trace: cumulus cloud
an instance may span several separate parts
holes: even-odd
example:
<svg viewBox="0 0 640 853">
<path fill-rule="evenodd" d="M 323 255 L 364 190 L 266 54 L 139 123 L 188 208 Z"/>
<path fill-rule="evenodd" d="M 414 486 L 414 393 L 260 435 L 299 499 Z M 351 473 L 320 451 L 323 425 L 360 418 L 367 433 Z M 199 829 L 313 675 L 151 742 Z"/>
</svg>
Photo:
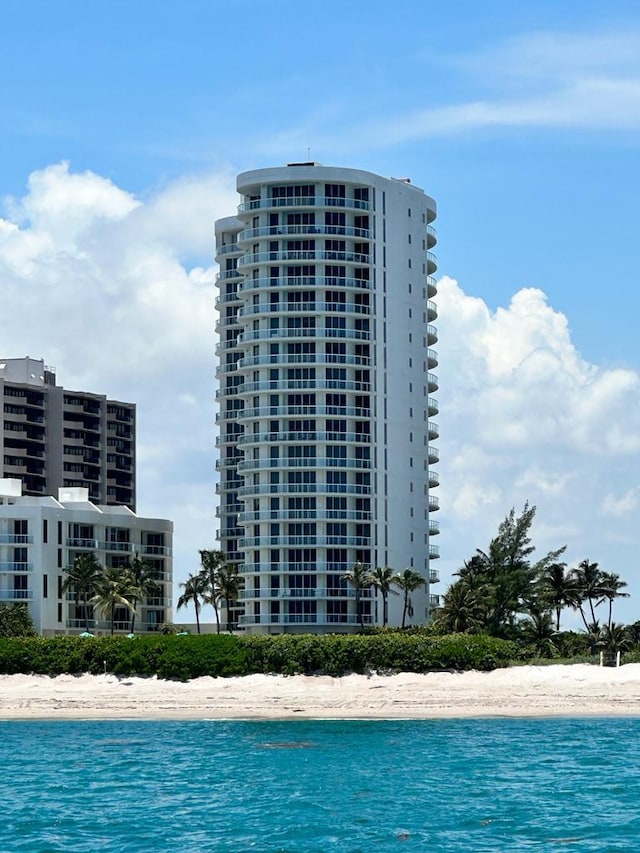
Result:
<svg viewBox="0 0 640 853">
<path fill-rule="evenodd" d="M 553 309 L 543 291 L 530 287 L 515 293 L 508 306 L 491 311 L 481 299 L 466 294 L 457 282 L 446 276 L 439 281 L 440 432 L 441 572 L 447 578 L 478 547 L 485 547 L 501 519 L 513 505 L 519 510 L 527 500 L 538 507 L 535 541 L 541 551 L 568 544 L 567 559 L 574 564 L 587 555 L 632 581 L 635 568 L 634 533 L 639 521 L 637 484 L 640 476 L 640 377 L 635 371 L 618 368 L 607 369 L 585 362 L 572 343 L 567 317 Z M 462 542 L 468 543 L 467 553 L 459 550 Z"/>
<path fill-rule="evenodd" d="M 67 163 L 59 163 L 32 174 L 23 198 L 4 198 L 0 212 L 0 269 L 5 317 L 0 355 L 41 357 L 57 368 L 58 382 L 68 388 L 93 391 L 138 404 L 139 511 L 146 515 L 174 518 L 176 534 L 176 564 L 179 581 L 197 566 L 197 548 L 214 547 L 213 441 L 214 311 L 213 220 L 233 210 L 237 199 L 232 179 L 227 174 L 187 177 L 160 188 L 141 199 L 92 172 L 74 173 Z"/>
</svg>

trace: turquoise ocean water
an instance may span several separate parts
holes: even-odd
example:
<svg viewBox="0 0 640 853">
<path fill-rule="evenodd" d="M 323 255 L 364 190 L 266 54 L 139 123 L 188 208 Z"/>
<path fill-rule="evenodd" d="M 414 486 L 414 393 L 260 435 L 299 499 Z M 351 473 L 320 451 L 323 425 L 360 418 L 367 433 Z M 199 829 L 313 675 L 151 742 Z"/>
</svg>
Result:
<svg viewBox="0 0 640 853">
<path fill-rule="evenodd" d="M 640 848 L 640 719 L 495 719 L 420 721 L 169 722 L 147 721 L 49 722 L 0 722 L 0 852 L 147 853 L 200 853 L 204 851 L 264 851 L 270 853 L 425 851 L 432 853 L 502 851 L 634 851 Z"/>
</svg>

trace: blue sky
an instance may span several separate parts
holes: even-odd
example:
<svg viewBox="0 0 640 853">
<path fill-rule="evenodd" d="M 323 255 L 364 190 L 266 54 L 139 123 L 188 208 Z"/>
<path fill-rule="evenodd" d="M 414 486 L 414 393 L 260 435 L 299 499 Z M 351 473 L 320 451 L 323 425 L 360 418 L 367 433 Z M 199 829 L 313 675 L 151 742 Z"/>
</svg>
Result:
<svg viewBox="0 0 640 853">
<path fill-rule="evenodd" d="M 430 4 L 413 0 L 310 4 L 227 0 L 47 2 L 4 0 L 0 43 L 4 71 L 0 92 L 0 282 L 16 321 L 3 330 L 2 356 L 31 355 L 56 363 L 60 382 L 139 401 L 140 511 L 175 517 L 178 581 L 197 566 L 197 548 L 212 546 L 214 368 L 212 222 L 233 210 L 235 172 L 302 159 L 363 168 L 385 175 L 408 176 L 438 200 L 441 357 L 441 569 L 444 579 L 477 547 L 483 547 L 508 509 L 528 499 L 538 506 L 537 538 L 542 549 L 567 542 L 569 563 L 588 557 L 629 579 L 633 598 L 619 609 L 627 622 L 639 616 L 640 572 L 636 565 L 640 471 L 640 372 L 637 319 L 640 92 L 640 9 L 632 2 L 505 2 Z"/>
</svg>

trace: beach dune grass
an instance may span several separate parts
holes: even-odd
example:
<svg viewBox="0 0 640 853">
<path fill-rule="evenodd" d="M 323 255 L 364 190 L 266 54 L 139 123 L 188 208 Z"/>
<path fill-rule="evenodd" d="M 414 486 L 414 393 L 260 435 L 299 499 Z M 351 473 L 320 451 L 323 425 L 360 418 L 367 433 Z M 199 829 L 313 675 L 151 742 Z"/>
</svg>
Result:
<svg viewBox="0 0 640 853">
<path fill-rule="evenodd" d="M 136 637 L 100 637 L 90 638 L 68 637 L 29 637 L 0 639 L 0 674 L 41 674 L 50 675 L 110 672 L 122 676 L 156 676 L 163 679 L 183 681 L 204 676 L 221 677 L 247 675 L 256 673 L 343 675 L 349 673 L 382 672 L 412 672 L 480 670 L 485 671 L 508 665 L 519 657 L 519 647 L 515 643 L 487 636 L 458 634 L 442 636 L 396 633 L 366 635 L 290 635 L 258 636 L 204 635 Z"/>
</svg>

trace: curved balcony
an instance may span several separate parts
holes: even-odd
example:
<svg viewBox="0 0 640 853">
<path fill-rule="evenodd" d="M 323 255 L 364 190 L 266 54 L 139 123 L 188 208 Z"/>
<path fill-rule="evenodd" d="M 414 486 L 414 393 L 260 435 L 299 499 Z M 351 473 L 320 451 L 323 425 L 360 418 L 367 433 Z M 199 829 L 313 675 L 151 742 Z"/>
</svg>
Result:
<svg viewBox="0 0 640 853">
<path fill-rule="evenodd" d="M 427 295 L 430 299 L 437 295 L 437 283 L 435 279 L 431 276 L 427 276 Z"/>
<path fill-rule="evenodd" d="M 429 225 L 427 225 L 425 230 L 426 234 L 426 240 L 427 248 L 430 249 L 437 244 L 437 234 L 435 228 Z"/>
<path fill-rule="evenodd" d="M 251 472 L 263 470 L 290 469 L 304 468 L 309 469 L 345 469 L 368 470 L 372 467 L 371 460 L 347 458 L 315 457 L 295 457 L 291 458 L 281 457 L 273 459 L 244 460 L 237 465 L 238 472 Z"/>
<path fill-rule="evenodd" d="M 429 520 L 428 524 L 429 536 L 434 536 L 439 535 L 440 529 L 439 522 L 434 520 Z"/>
<path fill-rule="evenodd" d="M 431 464 L 435 464 L 439 462 L 439 449 L 432 445 L 428 445 L 428 462 L 431 466 Z"/>
<path fill-rule="evenodd" d="M 428 389 L 429 392 L 434 392 L 438 390 L 438 377 L 432 373 L 427 373 Z"/>
<path fill-rule="evenodd" d="M 228 330 L 233 327 L 239 327 L 240 325 L 237 314 L 232 317 L 223 317 L 219 318 L 215 321 L 214 328 L 215 331 L 218 335 L 222 329 Z"/>
<path fill-rule="evenodd" d="M 429 494 L 429 512 L 435 512 L 439 510 L 439 499 L 435 496 Z"/>
<path fill-rule="evenodd" d="M 428 440 L 436 440 L 439 436 L 439 426 L 436 422 L 428 421 Z"/>
<path fill-rule="evenodd" d="M 439 546 L 429 544 L 429 559 L 438 559 L 440 556 Z"/>
<path fill-rule="evenodd" d="M 238 213 L 244 213 L 256 210 L 263 210 L 280 208 L 303 207 L 349 208 L 359 210 L 371 210 L 370 202 L 357 199 L 317 196 L 291 196 L 282 198 L 268 198 L 252 199 L 238 205 Z"/>
<path fill-rule="evenodd" d="M 436 399 L 432 397 L 428 397 L 428 415 L 430 416 L 438 414 L 439 410 L 438 403 Z"/>
<path fill-rule="evenodd" d="M 440 598 L 442 598 L 438 595 L 433 595 L 433 594 L 429 596 L 429 607 L 432 608 L 439 607 L 440 605 Z"/>
<path fill-rule="evenodd" d="M 312 547 L 342 547 L 369 548 L 371 544 L 371 537 L 345 536 L 331 536 L 321 534 L 317 535 L 264 536 L 243 538 L 239 540 L 239 548 L 244 549 L 252 548 L 291 547 L 307 546 Z"/>
<path fill-rule="evenodd" d="M 223 270 L 217 273 L 215 281 L 218 283 L 222 281 L 237 280 L 242 279 L 242 273 L 235 269 L 233 270 Z"/>
<path fill-rule="evenodd" d="M 241 297 L 239 291 L 236 291 L 231 293 L 223 293 L 216 296 L 214 302 L 215 307 L 220 310 L 219 306 L 223 304 L 228 304 L 234 302 L 241 302 Z"/>
<path fill-rule="evenodd" d="M 433 253 L 428 251 L 426 254 L 427 258 L 427 274 L 432 275 L 437 269 L 437 258 Z M 239 259 L 238 263 L 240 264 L 242 259 Z"/>
<path fill-rule="evenodd" d="M 432 369 L 438 366 L 438 355 L 436 351 L 429 348 L 427 351 L 427 364 L 428 368 Z"/>
<path fill-rule="evenodd" d="M 371 305 L 361 305 L 353 303 L 312 301 L 314 302 L 266 302 L 242 306 L 238 312 L 238 317 L 243 318 L 250 316 L 280 313 L 284 314 L 301 313 L 324 314 L 330 313 L 355 314 L 369 316 L 372 311 Z"/>
<path fill-rule="evenodd" d="M 274 563 L 257 563 L 243 564 L 239 566 L 240 572 L 244 574 L 267 573 L 272 574 L 276 573 L 279 574 L 300 573 L 304 572 L 309 573 L 324 574 L 328 573 L 339 574 L 345 573 L 352 568 L 354 562 L 335 562 L 327 563 L 323 561 L 303 562 L 290 562 L 286 561 Z M 340 586 L 339 591 L 353 589 L 349 587 L 344 588 Z"/>
<path fill-rule="evenodd" d="M 427 300 L 427 317 L 428 321 L 434 321 L 437 317 L 437 305 L 431 300 Z"/>
<path fill-rule="evenodd" d="M 284 378 L 279 380 L 269 380 L 244 383 L 238 386 L 236 392 L 237 396 L 253 395 L 261 392 L 274 393 L 272 392 L 298 390 L 311 391 L 334 390 L 347 391 L 355 393 L 370 393 L 371 389 L 370 383 L 359 382 L 347 380 L 301 379 L 289 380 Z"/>
<path fill-rule="evenodd" d="M 351 484 L 315 483 L 283 483 L 275 484 L 270 483 L 266 484 L 248 484 L 237 489 L 237 496 L 244 499 L 259 495 L 297 495 L 304 494 L 311 495 L 315 494 L 346 495 L 372 495 L 372 487 L 368 485 Z"/>
<path fill-rule="evenodd" d="M 241 359 L 234 365 L 243 370 L 258 366 L 288 365 L 292 364 L 319 365 L 346 365 L 367 367 L 371 366 L 371 359 L 367 357 L 339 354 L 309 353 L 285 353 L 275 355 L 271 354 L 245 357 Z"/>
<path fill-rule="evenodd" d="M 239 523 L 245 524 L 256 522 L 308 520 L 328 521 L 338 520 L 351 521 L 371 521 L 372 512 L 366 512 L 353 510 L 339 511 L 320 509 L 313 510 L 270 510 L 246 512 L 238 515 Z"/>
<path fill-rule="evenodd" d="M 260 238 L 295 235 L 315 236 L 320 235 L 335 235 L 367 240 L 371 239 L 371 230 L 349 226 L 318 224 L 305 224 L 266 226 L 244 230 L 239 233 L 237 239 L 239 243 L 250 241 Z"/>
<path fill-rule="evenodd" d="M 297 276 L 263 277 L 246 279 L 242 281 L 240 289 L 244 291 L 266 289 L 272 290 L 277 289 L 289 289 L 293 287 L 329 287 L 333 289 L 338 288 L 352 288 L 358 290 L 371 290 L 371 281 L 367 280 L 344 276 L 337 277 L 317 275 L 319 276 Z"/>
<path fill-rule="evenodd" d="M 243 252 L 243 248 L 236 243 L 228 243 L 216 247 L 216 257 L 221 256 L 227 255 L 235 253 L 239 254 Z"/>
<path fill-rule="evenodd" d="M 428 470 L 428 482 L 429 488 L 437 488 L 439 485 L 439 476 L 436 471 Z"/>
<path fill-rule="evenodd" d="M 257 625 L 263 626 L 277 626 L 285 624 L 304 624 L 316 626 L 329 627 L 334 630 L 343 626 L 351 626 L 370 625 L 374 624 L 374 617 L 370 614 L 364 614 L 357 616 L 353 614 L 346 615 L 342 614 L 328 614 L 323 616 L 310 614 L 266 614 L 259 616 L 244 614 L 237 620 L 240 627 L 245 627 Z"/>
<path fill-rule="evenodd" d="M 429 569 L 427 573 L 429 584 L 439 583 L 440 579 L 439 573 L 437 569 Z"/>
<path fill-rule="evenodd" d="M 277 339 L 281 341 L 291 338 L 332 338 L 349 339 L 359 341 L 371 341 L 371 333 L 367 331 L 335 328 L 324 329 L 320 328 L 285 328 L 281 327 L 277 329 L 247 330 L 240 333 L 236 347 L 253 341 Z M 438 339 L 436 335 L 433 342 Z"/>
<path fill-rule="evenodd" d="M 437 331 L 436 327 L 431 324 L 428 324 L 427 329 L 427 342 L 430 346 L 437 343 L 438 338 Z"/>
<path fill-rule="evenodd" d="M 312 431 L 308 432 L 285 432 L 263 433 L 244 433 L 238 439 L 237 444 L 240 446 L 244 445 L 261 444 L 270 442 L 285 443 L 289 444 L 299 442 L 307 443 L 312 442 L 333 442 L 366 444 L 371 442 L 371 435 L 365 434 L 348 432 L 325 432 Z"/>
<path fill-rule="evenodd" d="M 284 416 L 289 417 L 310 417 L 325 416 L 341 418 L 354 417 L 352 418 L 371 419 L 371 409 L 350 406 L 302 405 L 290 405 L 273 407 L 269 406 L 248 408 L 241 410 L 237 410 L 233 413 L 225 413 L 233 416 L 225 419 L 235 419 L 239 417 L 246 419 L 258 419 Z"/>
<path fill-rule="evenodd" d="M 271 251 L 246 254 L 238 258 L 238 268 L 262 264 L 297 261 L 330 261 L 340 263 L 351 263 L 359 265 L 367 265 L 372 263 L 371 255 L 357 253 L 349 251 L 327 251 L 320 249 L 316 250 L 293 250 Z"/>
</svg>

